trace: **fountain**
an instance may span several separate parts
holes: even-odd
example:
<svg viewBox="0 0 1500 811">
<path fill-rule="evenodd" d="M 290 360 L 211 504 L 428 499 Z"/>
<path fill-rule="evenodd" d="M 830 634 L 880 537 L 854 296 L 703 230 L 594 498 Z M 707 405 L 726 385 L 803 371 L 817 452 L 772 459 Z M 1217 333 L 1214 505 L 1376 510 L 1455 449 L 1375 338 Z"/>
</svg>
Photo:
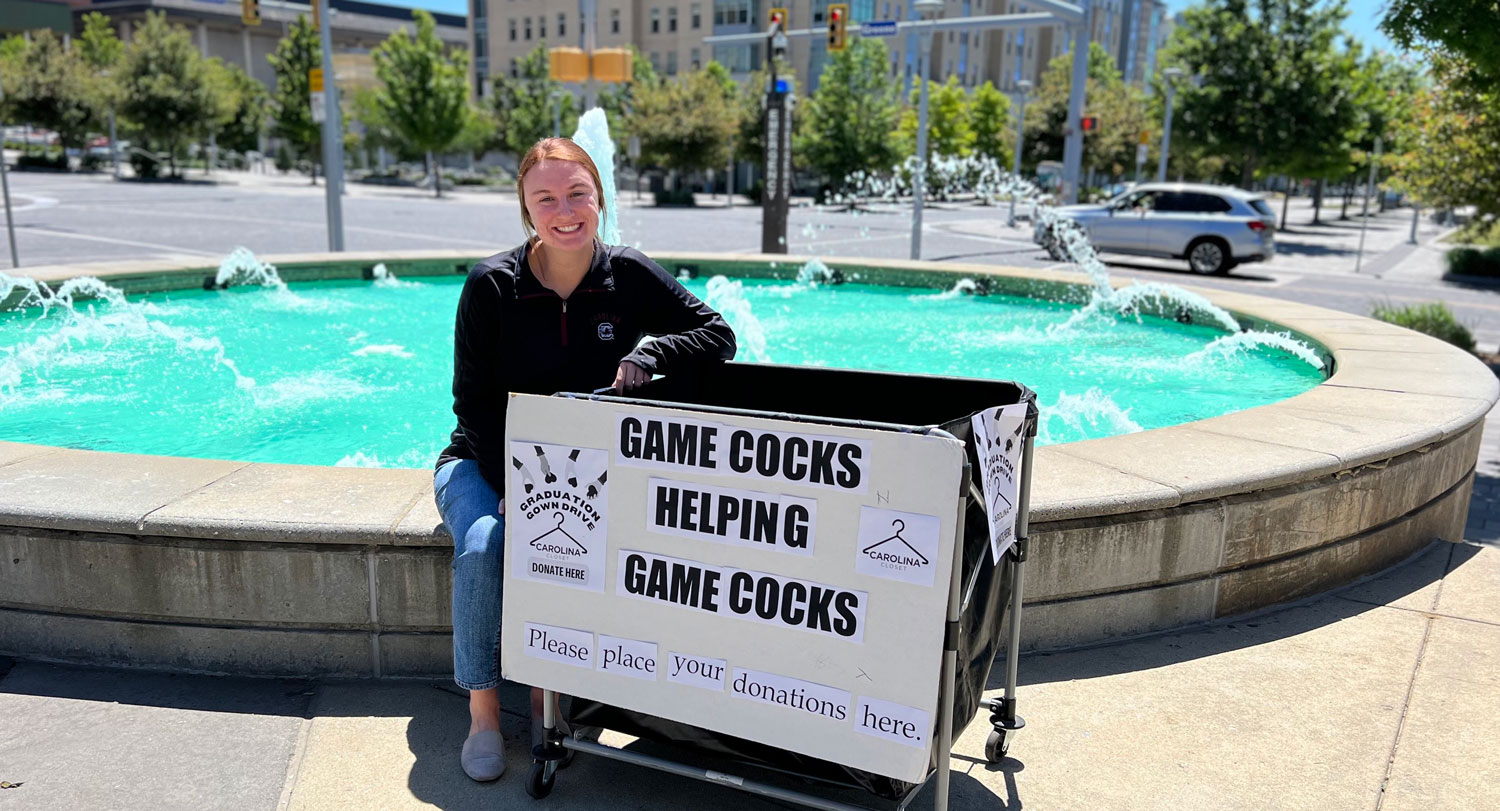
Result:
<svg viewBox="0 0 1500 811">
<path fill-rule="evenodd" d="M 36 393 L 55 401 L 34 411 L 63 432 L 48 444 L 0 441 L 0 585 L 0 654 L 185 670 L 276 675 L 433 676 L 450 668 L 446 605 L 451 549 L 432 504 L 430 470 L 431 455 L 426 448 L 338 447 L 318 466 L 246 460 L 221 439 L 197 440 L 168 428 L 168 456 L 129 452 L 129 433 L 109 422 L 88 450 L 75 447 L 91 421 L 66 416 L 115 382 L 120 398 L 89 413 L 114 420 L 158 386 L 178 385 L 189 400 L 149 411 L 156 424 L 184 418 L 203 428 L 236 423 L 250 435 L 326 453 L 336 430 L 357 437 L 382 433 L 443 441 L 413 416 L 377 411 L 383 390 L 412 382 L 414 364 L 451 350 L 442 334 L 424 346 L 367 317 L 366 301 L 391 301 L 396 320 L 451 324 L 452 301 L 443 301 L 478 255 L 436 251 L 257 258 L 237 254 L 226 265 L 70 266 L 32 269 L 27 279 L 0 275 L 0 309 L 28 308 L 0 316 L 0 422 Z M 789 307 L 830 307 L 864 293 L 879 297 L 888 314 L 865 320 L 864 331 L 894 329 L 900 312 L 925 325 L 959 312 L 977 318 L 1023 296 L 1075 304 L 1040 304 L 1060 326 L 973 332 L 973 339 L 1011 344 L 1057 337 L 1070 344 L 1173 328 L 1195 342 L 1134 372 L 1170 411 L 1187 397 L 1155 381 L 1165 367 L 1200 366 L 1211 390 L 1227 364 L 1290 355 L 1289 367 L 1324 380 L 1279 402 L 1147 431 L 1147 414 L 1114 401 L 1120 392 L 1082 375 L 1047 399 L 1044 439 L 1104 425 L 1097 438 L 1042 447 L 1035 454 L 1025 647 L 1047 649 L 1101 642 L 1233 616 L 1331 588 L 1397 562 L 1435 538 L 1460 538 L 1485 414 L 1500 395 L 1494 378 L 1477 361 L 1431 338 L 1339 312 L 1245 295 L 1113 284 L 1085 259 L 1078 273 L 897 260 L 653 253 L 739 324 L 745 353 L 784 362 L 806 348 L 781 341 Z M 289 368 L 295 348 L 259 354 L 225 342 L 228 310 L 252 313 L 258 340 L 292 338 L 326 352 L 317 369 Z M 136 341 L 172 371 L 133 366 L 123 354 Z M 223 386 L 179 385 L 189 367 Z M 446 411 L 446 380 L 421 397 Z M 1011 182 L 996 174 L 988 194 L 1002 200 Z"/>
</svg>

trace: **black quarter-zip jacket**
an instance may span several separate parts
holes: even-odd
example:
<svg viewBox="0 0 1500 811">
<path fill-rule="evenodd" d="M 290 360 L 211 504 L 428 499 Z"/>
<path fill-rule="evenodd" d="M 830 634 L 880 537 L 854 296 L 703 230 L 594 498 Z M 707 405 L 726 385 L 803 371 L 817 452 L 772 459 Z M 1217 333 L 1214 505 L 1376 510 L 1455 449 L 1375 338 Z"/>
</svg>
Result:
<svg viewBox="0 0 1500 811">
<path fill-rule="evenodd" d="M 637 250 L 621 246 L 597 246 L 591 267 L 566 301 L 541 284 L 529 268 L 530 241 L 513 250 L 483 259 L 470 270 L 460 297 L 456 316 L 453 392 L 457 425 L 437 464 L 454 459 L 475 459 L 490 486 L 503 493 L 507 399 L 510 392 L 548 394 L 563 391 L 591 391 L 612 384 L 621 361 L 628 360 L 650 374 L 682 373 L 706 362 L 730 360 L 736 351 L 735 335 L 722 317 L 686 289 L 664 269 Z M 646 334 L 656 339 L 636 348 Z"/>
</svg>

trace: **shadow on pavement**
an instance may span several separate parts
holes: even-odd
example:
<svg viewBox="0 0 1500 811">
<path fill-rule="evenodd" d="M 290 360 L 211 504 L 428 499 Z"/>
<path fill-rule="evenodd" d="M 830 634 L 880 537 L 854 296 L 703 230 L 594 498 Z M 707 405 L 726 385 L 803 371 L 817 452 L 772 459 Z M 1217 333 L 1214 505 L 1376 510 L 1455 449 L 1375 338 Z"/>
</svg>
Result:
<svg viewBox="0 0 1500 811">
<path fill-rule="evenodd" d="M 1476 547 L 1437 540 L 1410 558 L 1367 579 L 1304 601 L 1233 619 L 1215 621 L 1195 629 L 1121 640 L 1094 647 L 1051 653 L 1023 654 L 1018 673 L 1019 684 L 1028 685 L 1107 676 L 1168 666 L 1295 636 L 1344 620 L 1397 601 L 1436 582 L 1479 552 Z M 994 691 L 1004 687 L 1004 669 L 998 666 L 992 669 L 986 688 Z"/>
<path fill-rule="evenodd" d="M 1279 241 L 1276 245 L 1276 254 L 1281 255 L 1320 256 L 1346 256 L 1353 255 L 1357 251 L 1346 248 L 1336 248 L 1314 244 L 1305 244 L 1293 242 Z"/>
<path fill-rule="evenodd" d="M 1185 266 L 1159 265 L 1135 261 L 1126 261 L 1111 258 L 1105 262 L 1111 268 L 1126 270 L 1157 272 L 1190 279 L 1187 283 L 1192 284 L 1192 280 L 1209 279 L 1257 282 L 1275 282 L 1275 278 L 1245 272 L 1254 265 L 1238 265 L 1227 274 L 1206 276 L 1194 273 Z"/>
</svg>

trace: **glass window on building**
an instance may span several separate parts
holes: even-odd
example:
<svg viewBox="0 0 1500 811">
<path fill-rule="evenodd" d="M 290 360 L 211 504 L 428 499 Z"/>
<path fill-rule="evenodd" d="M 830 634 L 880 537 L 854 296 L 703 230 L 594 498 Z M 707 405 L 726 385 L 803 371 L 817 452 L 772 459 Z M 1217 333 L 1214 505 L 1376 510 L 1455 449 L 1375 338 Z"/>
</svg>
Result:
<svg viewBox="0 0 1500 811">
<path fill-rule="evenodd" d="M 476 20 L 485 19 L 487 15 L 487 5 L 485 0 L 471 0 L 471 12 L 472 18 Z"/>
<path fill-rule="evenodd" d="M 519 75 L 518 62 L 517 58 L 511 58 L 509 62 L 509 73 L 512 78 L 518 78 Z"/>
<path fill-rule="evenodd" d="M 676 33 L 678 26 L 678 8 L 674 6 L 667 9 L 667 21 L 669 33 Z"/>
<path fill-rule="evenodd" d="M 524 39 L 528 41 L 532 39 L 532 18 L 527 16 L 524 20 L 523 30 L 524 34 Z"/>
<path fill-rule="evenodd" d="M 701 29 L 701 3 L 692 3 L 690 7 L 690 22 L 692 30 L 697 30 Z"/>
<path fill-rule="evenodd" d="M 652 66 L 653 70 L 660 71 L 661 67 L 660 52 L 652 51 L 649 56 L 649 60 Z"/>
<path fill-rule="evenodd" d="M 669 76 L 675 76 L 677 73 L 677 52 L 674 50 L 666 53 L 666 74 Z"/>
<path fill-rule="evenodd" d="M 545 16 L 538 17 L 538 38 L 546 40 L 546 20 Z"/>
<path fill-rule="evenodd" d="M 654 34 L 660 33 L 660 21 L 661 13 L 659 8 L 652 8 L 650 11 L 650 32 Z"/>
<path fill-rule="evenodd" d="M 826 11 L 829 0 L 812 0 L 812 22 L 815 24 L 821 24 L 825 22 Z"/>
<path fill-rule="evenodd" d="M 620 33 L 621 14 L 619 9 L 613 9 L 611 12 L 611 33 L 616 34 Z"/>
<path fill-rule="evenodd" d="M 566 15 L 563 13 L 557 13 L 557 33 L 559 38 L 566 37 Z"/>
<path fill-rule="evenodd" d="M 508 20 L 508 37 L 509 41 L 517 41 L 517 21 L 513 18 Z"/>
<path fill-rule="evenodd" d="M 702 67 L 701 58 L 701 52 L 699 48 L 692 48 L 690 52 L 691 60 L 691 69 L 695 71 L 700 69 Z"/>
</svg>

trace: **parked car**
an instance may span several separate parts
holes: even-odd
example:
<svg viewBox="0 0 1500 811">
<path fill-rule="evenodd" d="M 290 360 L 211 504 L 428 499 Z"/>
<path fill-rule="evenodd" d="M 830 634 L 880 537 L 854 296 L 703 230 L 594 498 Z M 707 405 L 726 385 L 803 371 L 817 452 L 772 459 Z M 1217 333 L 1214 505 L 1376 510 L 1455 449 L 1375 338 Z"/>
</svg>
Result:
<svg viewBox="0 0 1500 811">
<path fill-rule="evenodd" d="M 1134 188 L 1101 204 L 1065 206 L 1056 210 L 1059 215 L 1082 226 L 1097 251 L 1186 260 L 1194 273 L 1223 275 L 1242 262 L 1264 261 L 1274 256 L 1275 213 L 1261 195 L 1236 188 L 1195 184 L 1147 183 Z M 1034 232 L 1034 241 L 1045 247 L 1056 260 L 1066 259 L 1051 226 L 1039 221 Z"/>
</svg>

